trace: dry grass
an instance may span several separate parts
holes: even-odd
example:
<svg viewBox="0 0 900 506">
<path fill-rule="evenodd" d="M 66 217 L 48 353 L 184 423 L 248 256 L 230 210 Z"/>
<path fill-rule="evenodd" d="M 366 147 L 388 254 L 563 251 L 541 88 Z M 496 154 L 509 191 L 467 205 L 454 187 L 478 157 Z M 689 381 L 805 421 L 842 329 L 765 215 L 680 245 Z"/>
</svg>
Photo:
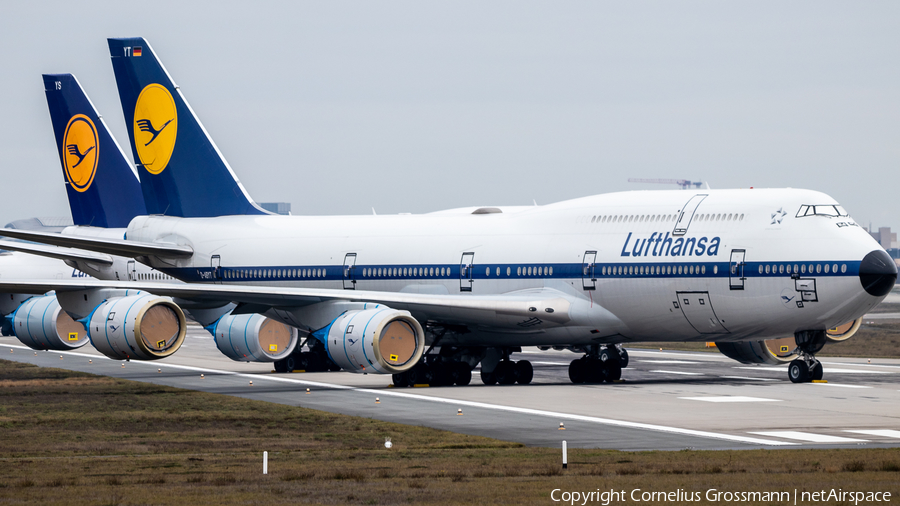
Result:
<svg viewBox="0 0 900 506">
<path fill-rule="evenodd" d="M 6 471 L 0 476 L 0 504 L 256 504 L 267 503 L 314 504 L 495 504 L 550 503 L 550 490 L 642 489 L 663 490 L 781 490 L 806 489 L 883 490 L 900 493 L 900 456 L 896 449 L 638 452 L 569 449 L 569 470 L 562 471 L 558 449 L 530 448 L 501 441 L 224 396 L 0 361 L 0 461 Z M 261 450 L 269 450 L 269 475 L 261 475 Z M 383 448 L 384 437 L 392 437 L 394 448 Z"/>
</svg>

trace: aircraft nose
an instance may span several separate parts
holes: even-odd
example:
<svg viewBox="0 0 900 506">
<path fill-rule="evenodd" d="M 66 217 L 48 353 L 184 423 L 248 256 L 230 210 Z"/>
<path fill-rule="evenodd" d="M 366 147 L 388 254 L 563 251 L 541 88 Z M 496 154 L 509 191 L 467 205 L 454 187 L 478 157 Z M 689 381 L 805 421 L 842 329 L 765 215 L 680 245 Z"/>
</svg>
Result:
<svg viewBox="0 0 900 506">
<path fill-rule="evenodd" d="M 861 262 L 859 270 L 859 275 L 862 286 L 870 295 L 877 296 L 883 296 L 889 293 L 892 289 L 897 279 L 898 269 L 893 259 L 883 250 L 874 250 L 867 254 Z"/>
</svg>

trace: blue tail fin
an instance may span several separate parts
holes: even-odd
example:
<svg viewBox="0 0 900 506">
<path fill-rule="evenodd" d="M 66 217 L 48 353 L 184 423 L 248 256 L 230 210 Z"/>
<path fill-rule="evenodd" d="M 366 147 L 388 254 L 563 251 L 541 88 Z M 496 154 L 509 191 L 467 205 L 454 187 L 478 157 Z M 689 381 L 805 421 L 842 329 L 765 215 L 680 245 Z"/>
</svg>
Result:
<svg viewBox="0 0 900 506">
<path fill-rule="evenodd" d="M 42 77 L 64 176 L 74 224 L 112 228 L 125 228 L 135 216 L 147 214 L 138 179 L 127 158 L 75 78 L 72 74 L 44 74 Z"/>
<path fill-rule="evenodd" d="M 268 214 L 253 202 L 163 66 L 144 38 L 108 39 L 111 58 L 126 122 L 146 204 L 149 213 L 188 217 L 206 217 L 245 214 Z"/>
</svg>

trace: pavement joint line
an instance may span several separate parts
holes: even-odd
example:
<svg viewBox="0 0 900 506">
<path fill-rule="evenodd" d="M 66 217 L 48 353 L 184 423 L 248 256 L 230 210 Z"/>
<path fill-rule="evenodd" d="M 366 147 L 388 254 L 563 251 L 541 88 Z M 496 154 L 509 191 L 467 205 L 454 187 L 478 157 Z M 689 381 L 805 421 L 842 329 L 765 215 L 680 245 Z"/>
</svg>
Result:
<svg viewBox="0 0 900 506">
<path fill-rule="evenodd" d="M 743 443 L 773 446 L 786 446 L 800 444 L 751 437 L 710 432 L 697 430 L 588 416 L 509 406 L 428 396 L 395 391 L 352 387 L 348 386 L 255 374 L 251 374 L 172 364 L 166 364 L 166 367 L 225 375 L 263 379 L 279 382 L 317 386 L 338 390 L 350 390 L 365 393 L 456 405 L 548 417 L 556 419 L 573 420 L 606 425 L 668 433 L 731 441 Z M 60 352 L 74 356 L 97 358 L 95 355 L 73 352 Z M 134 361 L 131 363 L 146 365 L 153 365 L 155 361 L 150 362 Z M 30 350 L 30 347 L 11 345 L 11 347 Z"/>
</svg>

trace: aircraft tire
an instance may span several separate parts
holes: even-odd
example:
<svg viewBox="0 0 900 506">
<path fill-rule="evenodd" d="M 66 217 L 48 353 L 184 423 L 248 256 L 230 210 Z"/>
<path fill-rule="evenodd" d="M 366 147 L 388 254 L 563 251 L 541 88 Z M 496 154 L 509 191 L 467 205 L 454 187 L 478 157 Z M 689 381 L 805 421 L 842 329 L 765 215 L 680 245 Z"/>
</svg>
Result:
<svg viewBox="0 0 900 506">
<path fill-rule="evenodd" d="M 497 383 L 496 371 L 489 373 L 487 373 L 482 369 L 480 374 L 483 384 L 488 385 L 493 385 Z"/>
<path fill-rule="evenodd" d="M 619 362 L 621 369 L 623 369 L 627 367 L 629 363 L 629 356 L 627 352 L 623 347 L 619 351 Z"/>
<path fill-rule="evenodd" d="M 532 364 L 527 360 L 520 360 L 515 363 L 516 381 L 520 384 L 525 385 L 530 384 L 533 379 L 534 373 Z"/>
<path fill-rule="evenodd" d="M 410 387 L 409 376 L 408 371 L 405 371 L 401 373 L 392 374 L 392 381 L 394 386 L 399 388 Z"/>
<path fill-rule="evenodd" d="M 810 375 L 811 379 L 815 381 L 822 380 L 824 371 L 821 362 L 816 362 L 813 369 L 811 370 Z"/>
<path fill-rule="evenodd" d="M 289 373 L 295 370 L 297 361 L 297 355 L 291 354 L 281 361 L 285 373 Z"/>
<path fill-rule="evenodd" d="M 443 363 L 436 363 L 431 366 L 432 378 L 431 382 L 432 386 L 445 386 L 452 385 L 453 383 L 452 371 L 448 365 Z"/>
<path fill-rule="evenodd" d="M 586 381 L 588 383 L 603 383 L 608 377 L 608 369 L 606 364 L 597 359 L 585 359 Z"/>
<path fill-rule="evenodd" d="M 418 384 L 431 384 L 433 378 L 431 369 L 427 364 L 421 363 L 418 364 L 408 371 L 410 384 L 414 386 Z"/>
<path fill-rule="evenodd" d="M 803 360 L 795 360 L 790 363 L 788 371 L 791 382 L 796 383 L 804 383 L 810 381 L 810 373 L 808 365 Z"/>
<path fill-rule="evenodd" d="M 472 372 L 467 363 L 463 362 L 459 362 L 454 365 L 455 370 L 454 379 L 454 383 L 459 386 L 466 386 L 470 384 L 472 377 Z"/>
<path fill-rule="evenodd" d="M 497 382 L 502 385 L 513 385 L 516 381 L 516 372 L 515 365 L 512 361 L 504 360 L 499 362 L 495 371 L 497 378 Z"/>
<path fill-rule="evenodd" d="M 568 371 L 569 377 L 573 384 L 580 384 L 585 383 L 586 377 L 584 363 L 583 359 L 576 359 L 571 362 Z"/>
<path fill-rule="evenodd" d="M 622 375 L 622 368 L 618 360 L 614 360 L 605 364 L 607 372 L 605 380 L 608 382 L 612 382 L 620 380 Z"/>
<path fill-rule="evenodd" d="M 284 373 L 288 372 L 286 367 L 285 360 L 286 359 L 281 359 L 283 360 L 278 360 L 274 362 L 274 366 L 275 372 L 280 373 Z"/>
</svg>

